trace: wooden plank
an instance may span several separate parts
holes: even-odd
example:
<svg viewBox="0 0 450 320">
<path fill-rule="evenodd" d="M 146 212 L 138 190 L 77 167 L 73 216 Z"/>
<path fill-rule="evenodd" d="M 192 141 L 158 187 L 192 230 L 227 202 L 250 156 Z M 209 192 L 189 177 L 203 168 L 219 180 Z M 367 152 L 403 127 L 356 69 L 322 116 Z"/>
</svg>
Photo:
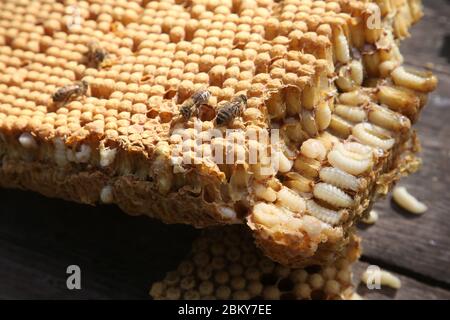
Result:
<svg viewBox="0 0 450 320">
<path fill-rule="evenodd" d="M 10 190 L 3 190 L 0 196 L 0 200 L 3 204 L 0 214 L 0 298 L 43 299 L 111 299 L 145 299 L 151 283 L 161 278 L 167 270 L 172 270 L 189 250 L 192 240 L 198 235 L 198 231 L 186 226 L 168 226 L 144 217 L 138 218 L 129 218 L 114 207 L 102 207 L 94 208 L 82 205 L 77 205 L 54 199 L 50 200 L 33 193 Z M 391 290 L 374 291 L 366 292 L 363 286 L 358 287 L 358 292 L 369 299 L 394 298 L 399 299 L 426 298 L 449 298 L 449 292 L 428 286 L 402 276 L 403 288 L 396 293 Z M 66 267 L 72 264 L 80 265 L 82 272 L 82 291 L 71 291 L 66 288 Z M 361 272 L 368 264 L 360 262 L 356 267 L 355 279 L 359 279 Z M 24 203 L 21 199 L 28 199 Z"/>
<path fill-rule="evenodd" d="M 197 236 L 198 231 L 188 226 L 178 225 L 166 225 L 146 217 L 129 217 L 113 206 L 91 207 L 53 199 L 48 199 L 33 193 L 14 190 L 1 190 L 0 195 L 0 279 L 0 298 L 19 298 L 23 299 L 40 298 L 75 298 L 104 299 L 108 298 L 127 299 L 146 299 L 150 284 L 162 278 L 168 270 L 174 269 L 190 249 L 192 240 Z M 66 268 L 70 265 L 79 265 L 82 273 L 82 291 L 68 290 L 66 286 Z"/>
<path fill-rule="evenodd" d="M 425 15 L 421 21 L 413 27 L 411 33 L 412 37 L 401 42 L 401 52 L 405 57 L 407 62 L 418 65 L 422 65 L 426 63 L 434 63 L 436 71 L 450 73 L 450 34 L 447 33 L 450 28 L 450 21 L 448 18 L 450 15 L 450 3 L 445 0 L 424 0 Z"/>
<path fill-rule="evenodd" d="M 416 126 L 423 146 L 423 167 L 419 172 L 401 181 L 400 184 L 405 186 L 418 198 L 424 201 L 429 207 L 429 211 L 422 216 L 414 216 L 405 212 L 393 204 L 389 198 L 376 204 L 375 208 L 380 212 L 380 219 L 376 226 L 363 229 L 360 233 L 363 237 L 364 253 L 368 256 L 401 268 L 410 270 L 445 284 L 450 284 L 450 221 L 447 216 L 450 203 L 448 187 L 450 180 L 450 113 L 448 109 L 450 105 L 450 67 L 446 60 L 439 56 L 439 50 L 443 45 L 443 38 L 450 26 L 447 18 L 443 19 L 450 10 L 450 3 L 441 1 L 428 2 L 427 17 L 413 30 L 413 40 L 407 42 L 402 51 L 406 57 L 406 62 L 411 61 L 415 64 L 430 61 L 439 61 L 443 64 L 436 74 L 441 78 L 437 92 L 432 94 L 419 122 Z M 414 59 L 419 55 L 421 59 Z"/>
<path fill-rule="evenodd" d="M 354 276 L 353 276 L 356 292 L 364 298 L 368 300 L 384 300 L 388 299 L 403 300 L 419 300 L 450 299 L 450 291 L 445 290 L 427 285 L 405 276 L 394 272 L 389 271 L 401 280 L 402 286 L 399 290 L 394 290 L 394 289 L 382 286 L 379 290 L 375 289 L 369 290 L 365 284 L 360 281 L 361 275 L 367 268 L 369 264 L 362 262 L 358 262 L 353 268 Z"/>
<path fill-rule="evenodd" d="M 410 269 L 416 272 L 446 283 L 450 284 L 450 221 L 448 217 L 448 210 L 450 203 L 448 188 L 450 181 L 450 145 L 448 141 L 450 134 L 450 112 L 445 111 L 445 106 L 436 105 L 431 98 L 431 103 L 424 112 L 417 127 L 422 142 L 423 150 L 422 154 L 423 162 L 422 169 L 417 173 L 400 181 L 400 184 L 406 186 L 411 193 L 428 205 L 429 209 L 423 216 L 416 216 L 405 212 L 392 202 L 390 196 L 386 199 L 378 202 L 375 206 L 380 215 L 380 219 L 375 226 L 361 230 L 361 234 L 364 240 L 364 253 L 368 256 L 381 260 L 406 269 Z M 441 84 L 435 99 L 446 102 L 449 108 L 450 94 L 447 90 L 450 86 L 450 77 L 441 78 Z"/>
</svg>

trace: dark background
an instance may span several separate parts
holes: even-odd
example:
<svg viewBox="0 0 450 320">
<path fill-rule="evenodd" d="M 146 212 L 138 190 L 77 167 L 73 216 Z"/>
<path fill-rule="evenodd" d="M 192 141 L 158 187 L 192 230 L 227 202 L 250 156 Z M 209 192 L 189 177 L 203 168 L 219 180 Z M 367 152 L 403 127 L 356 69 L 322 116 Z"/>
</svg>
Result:
<svg viewBox="0 0 450 320">
<path fill-rule="evenodd" d="M 147 299 L 151 283 L 162 278 L 166 272 L 174 268 L 189 251 L 191 242 L 200 232 L 188 226 L 163 224 L 145 217 L 129 217 L 113 206 L 90 207 L 43 197 L 30 192 L 0 189 L 0 298 L 99 299 Z M 429 206 L 429 211 L 422 216 L 414 216 L 404 212 L 391 203 L 390 197 L 375 206 L 381 217 L 375 226 L 361 228 L 364 251 L 362 259 L 356 266 L 355 284 L 358 285 L 360 273 L 371 263 L 396 273 L 402 280 L 403 286 L 399 291 L 387 290 L 368 291 L 360 284 L 357 291 L 367 299 L 382 298 L 413 299 L 450 298 L 450 191 L 450 20 L 450 1 L 438 0 L 424 1 L 426 6 L 425 17 L 412 31 L 413 38 L 404 42 L 402 48 L 407 64 L 422 67 L 430 67 L 440 80 L 439 88 L 430 98 L 417 127 L 424 148 L 422 156 L 424 161 L 423 169 L 418 173 L 400 182 Z M 80 266 L 82 273 L 82 289 L 70 291 L 66 287 L 66 268 L 72 264 Z"/>
</svg>

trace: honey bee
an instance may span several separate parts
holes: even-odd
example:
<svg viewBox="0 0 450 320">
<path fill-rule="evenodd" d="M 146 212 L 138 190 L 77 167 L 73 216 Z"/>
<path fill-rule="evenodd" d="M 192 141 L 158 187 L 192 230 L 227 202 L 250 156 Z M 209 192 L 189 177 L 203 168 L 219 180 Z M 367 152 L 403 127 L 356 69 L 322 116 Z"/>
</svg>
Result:
<svg viewBox="0 0 450 320">
<path fill-rule="evenodd" d="M 197 111 L 199 106 L 206 103 L 209 99 L 211 95 L 211 93 L 206 89 L 201 89 L 197 91 L 189 98 L 189 99 L 184 102 L 180 108 L 180 113 L 183 117 L 186 121 L 187 120 L 191 117 L 195 110 L 196 111 Z"/>
<path fill-rule="evenodd" d="M 82 81 L 71 84 L 57 89 L 52 96 L 53 102 L 58 103 L 64 104 L 68 102 L 68 101 L 77 97 L 82 96 L 86 94 L 89 86 L 87 81 L 83 80 Z"/>
<path fill-rule="evenodd" d="M 103 48 L 100 45 L 97 41 L 92 41 L 88 43 L 88 51 L 86 55 L 88 60 L 88 65 L 96 68 L 100 67 L 104 67 L 110 65 L 111 63 L 108 52 Z"/>
<path fill-rule="evenodd" d="M 230 123 L 232 121 L 237 117 L 241 115 L 243 111 L 247 104 L 247 97 L 242 94 L 233 98 L 231 102 L 227 102 L 218 112 L 216 119 L 217 125 L 221 125 Z"/>
</svg>

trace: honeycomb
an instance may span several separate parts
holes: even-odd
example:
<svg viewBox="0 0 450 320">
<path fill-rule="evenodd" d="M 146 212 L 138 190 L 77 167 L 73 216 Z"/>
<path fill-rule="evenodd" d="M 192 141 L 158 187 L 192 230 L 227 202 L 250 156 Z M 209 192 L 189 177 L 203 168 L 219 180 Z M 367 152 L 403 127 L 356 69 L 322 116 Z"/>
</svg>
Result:
<svg viewBox="0 0 450 320">
<path fill-rule="evenodd" d="M 59 1 L 10 0 L 0 2 L 0 116 L 0 186 L 30 189 L 46 195 L 89 204 L 114 203 L 131 215 L 144 214 L 171 223 L 186 223 L 199 227 L 229 224 L 247 224 L 257 244 L 267 256 L 284 265 L 295 267 L 329 263 L 341 257 L 354 233 L 354 223 L 364 216 L 377 196 L 386 193 L 396 180 L 418 168 L 419 162 L 414 156 L 418 143 L 411 125 L 416 121 L 429 93 L 436 87 L 437 80 L 432 74 L 405 68 L 398 46 L 399 40 L 407 36 L 409 27 L 422 16 L 420 1 L 352 1 L 271 0 Z M 199 103 L 196 97 L 207 93 L 207 99 Z"/>
<path fill-rule="evenodd" d="M 175 300 L 180 299 L 195 300 L 199 299 L 238 300 L 262 299 L 268 300 L 343 299 L 351 299 L 353 295 L 351 265 L 360 256 L 359 239 L 353 238 L 351 244 L 346 248 L 345 255 L 333 264 L 320 267 L 315 265 L 304 269 L 292 269 L 276 263 L 263 256 L 253 243 L 251 237 L 238 226 L 229 226 L 204 231 L 200 237 L 194 241 L 192 251 L 188 257 L 179 264 L 176 270 L 168 272 L 161 281 L 153 283 L 149 293 L 153 299 L 164 299 Z"/>
</svg>

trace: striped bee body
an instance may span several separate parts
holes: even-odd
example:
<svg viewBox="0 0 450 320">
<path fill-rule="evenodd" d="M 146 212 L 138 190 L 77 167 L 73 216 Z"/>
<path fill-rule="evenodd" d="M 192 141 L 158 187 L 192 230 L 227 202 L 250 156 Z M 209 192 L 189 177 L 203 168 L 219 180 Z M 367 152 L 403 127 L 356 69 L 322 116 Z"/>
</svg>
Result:
<svg viewBox="0 0 450 320">
<path fill-rule="evenodd" d="M 230 123 L 232 121 L 237 117 L 241 115 L 244 109 L 247 104 L 247 97 L 244 95 L 240 95 L 236 97 L 235 96 L 232 101 L 227 103 L 219 110 L 217 115 L 216 120 L 217 125 L 221 125 Z"/>
<path fill-rule="evenodd" d="M 101 67 L 103 62 L 107 59 L 109 55 L 107 51 L 101 47 L 99 43 L 95 41 L 93 41 L 88 44 L 87 60 L 88 58 L 88 65 L 92 66 L 96 68 Z"/>
<path fill-rule="evenodd" d="M 62 103 L 64 104 L 70 100 L 71 100 L 77 97 L 85 95 L 88 89 L 88 84 L 86 81 L 82 80 L 82 81 L 74 83 L 74 84 L 67 85 L 56 90 L 56 91 L 52 96 L 52 98 L 53 102 L 58 103 Z"/>
<path fill-rule="evenodd" d="M 180 108 L 180 113 L 186 121 L 187 120 L 192 116 L 194 110 L 194 106 L 195 104 L 192 98 L 189 98 L 188 100 L 184 102 L 182 106 Z"/>
<path fill-rule="evenodd" d="M 203 104 L 207 103 L 211 95 L 211 94 L 208 90 L 204 89 L 201 89 L 197 91 L 187 100 L 186 100 L 180 108 L 180 113 L 186 121 L 187 121 L 198 108 L 200 106 Z"/>
</svg>

